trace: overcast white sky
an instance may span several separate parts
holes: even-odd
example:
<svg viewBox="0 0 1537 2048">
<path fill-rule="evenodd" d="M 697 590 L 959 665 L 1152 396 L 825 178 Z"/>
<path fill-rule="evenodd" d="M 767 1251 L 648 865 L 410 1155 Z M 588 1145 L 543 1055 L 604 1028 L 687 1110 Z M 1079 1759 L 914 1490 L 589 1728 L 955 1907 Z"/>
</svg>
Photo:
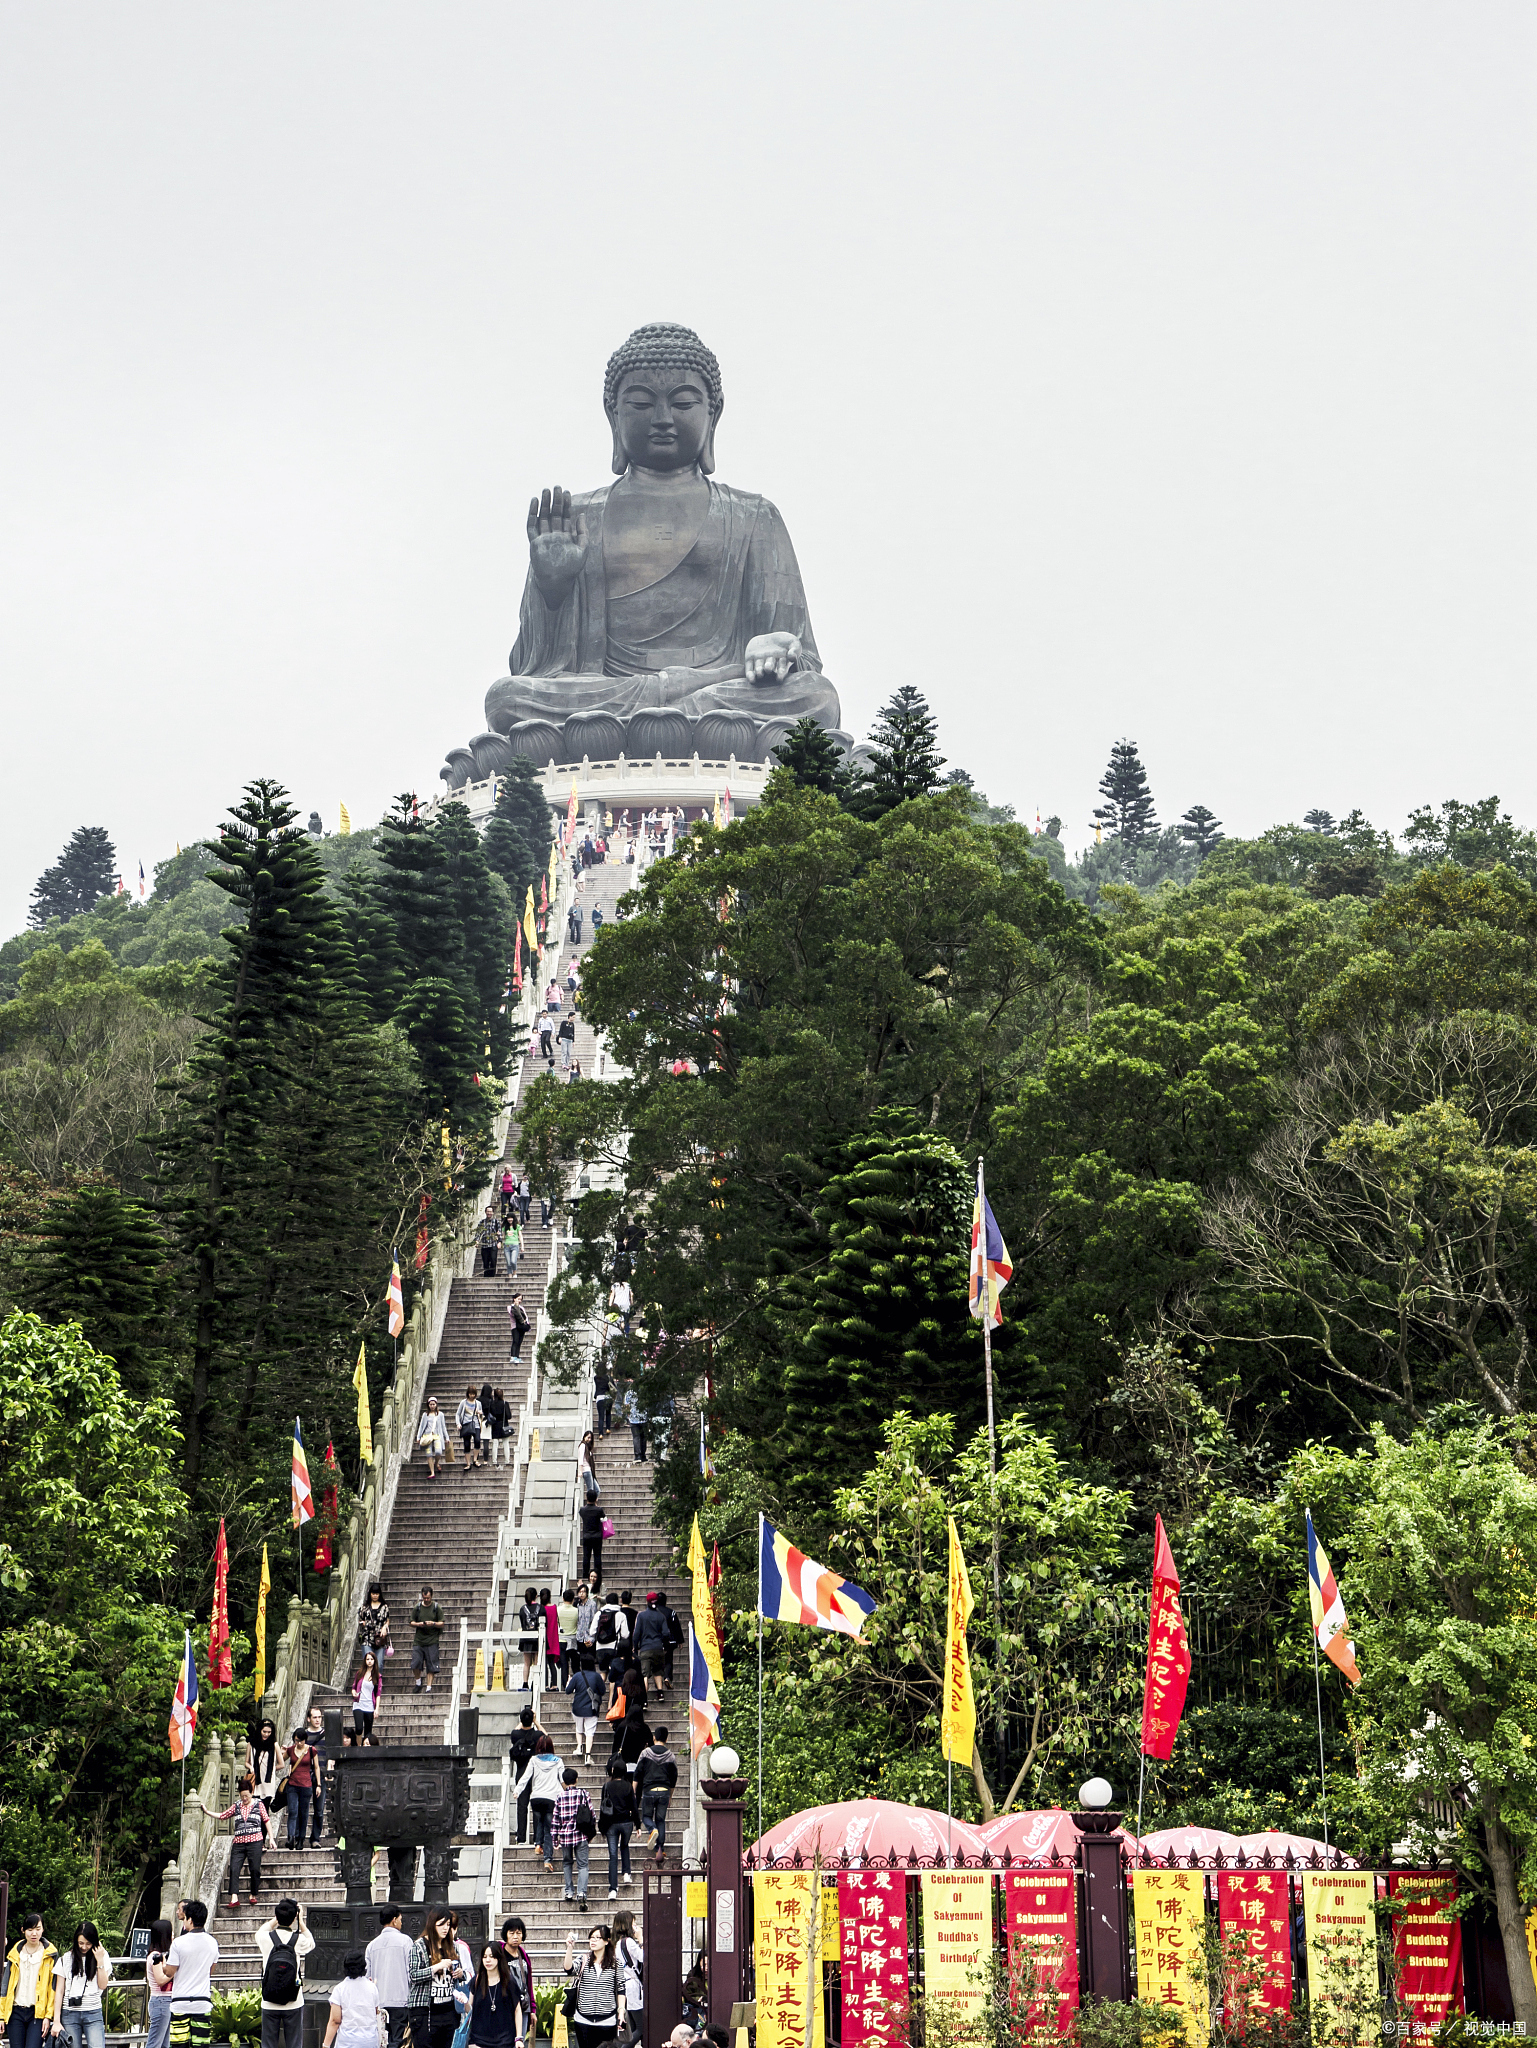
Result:
<svg viewBox="0 0 1537 2048">
<path fill-rule="evenodd" d="M 822 655 L 856 733 L 901 681 L 928 691 L 949 757 L 1024 816 L 1059 811 L 1080 844 L 1111 741 L 1138 740 L 1164 820 L 1201 800 L 1241 832 L 1324 805 L 1397 827 L 1414 803 L 1497 792 L 1537 826 L 1533 677 L 1534 11 L 1528 2 L 1183 4 L 586 5 L 97 5 L 41 0 L 0 9 L 0 358 L 4 362 L 0 566 L 6 800 L 0 815 L 0 933 L 20 927 L 32 881 L 77 824 L 107 824 L 130 872 L 206 829 L 252 775 L 280 777 L 303 808 L 368 820 L 400 789 L 432 790 L 445 749 L 471 734 L 515 632 L 530 491 L 608 479 L 602 364 L 634 324 L 663 317 L 695 325 L 723 362 L 720 478 L 774 497 L 796 542 Z"/>
</svg>

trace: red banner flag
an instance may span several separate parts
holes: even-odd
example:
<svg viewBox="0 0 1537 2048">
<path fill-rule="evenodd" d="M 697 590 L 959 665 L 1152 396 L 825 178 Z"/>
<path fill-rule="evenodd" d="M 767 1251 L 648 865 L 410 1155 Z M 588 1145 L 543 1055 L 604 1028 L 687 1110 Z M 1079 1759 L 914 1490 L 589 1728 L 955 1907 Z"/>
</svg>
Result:
<svg viewBox="0 0 1537 2048">
<path fill-rule="evenodd" d="M 1154 1571 L 1143 1708 L 1141 1747 L 1144 1754 L 1157 1760 L 1169 1760 L 1183 1710 L 1190 1671 L 1188 1643 L 1179 1598 L 1180 1582 L 1160 1516 L 1156 1518 Z"/>
<path fill-rule="evenodd" d="M 1293 1999 L 1289 1930 L 1289 1880 L 1284 1872 L 1220 1872 L 1216 1875 L 1221 1934 L 1240 1937 L 1247 1965 L 1239 1974 L 1243 1981 L 1234 1985 L 1234 2004 L 1245 2013 L 1289 2011 Z"/>
<path fill-rule="evenodd" d="M 215 1552 L 215 1578 L 207 1666 L 207 1680 L 210 1690 L 232 1685 L 232 1663 L 228 1614 L 228 1556 L 225 1523 L 221 1516 Z"/>
<path fill-rule="evenodd" d="M 523 983 L 522 960 L 522 926 L 521 921 L 515 925 L 515 942 L 511 981 L 511 989 L 516 992 L 521 992 Z"/>
<path fill-rule="evenodd" d="M 1395 1958 L 1398 1968 L 1398 1998 L 1403 2009 L 1428 2032 L 1434 2032 L 1450 2015 L 1464 2012 L 1461 1920 L 1454 1915 L 1458 1881 L 1453 1874 L 1389 1873 L 1388 1885 L 1394 1928 Z"/>
<path fill-rule="evenodd" d="M 424 1191 L 420 1197 L 414 1261 L 414 1270 L 419 1271 L 423 1270 L 427 1264 L 430 1250 L 430 1234 L 428 1220 L 429 1198 Z"/>
<path fill-rule="evenodd" d="M 860 1870 L 838 1874 L 838 1890 L 843 2048 L 865 2048 L 865 2044 L 888 2042 L 894 2035 L 898 2008 L 906 2007 L 909 1991 L 906 1878 L 902 1872 Z"/>
<path fill-rule="evenodd" d="M 1068 2035 L 1080 1997 L 1076 1919 L 1076 1873 L 1070 1866 L 1061 1870 L 1009 1871 L 1005 1877 L 1004 1890 L 1011 1990 L 1016 1990 L 1025 1967 L 1033 1965 L 1037 1994 L 1023 2023 L 1029 2038 Z"/>
<path fill-rule="evenodd" d="M 338 1494 L 339 1472 L 332 1442 L 328 1440 L 322 1477 L 325 1482 L 321 1513 L 317 1528 L 317 1544 L 312 1568 L 317 1572 L 331 1568 L 333 1561 L 333 1541 L 338 1525 Z"/>
</svg>

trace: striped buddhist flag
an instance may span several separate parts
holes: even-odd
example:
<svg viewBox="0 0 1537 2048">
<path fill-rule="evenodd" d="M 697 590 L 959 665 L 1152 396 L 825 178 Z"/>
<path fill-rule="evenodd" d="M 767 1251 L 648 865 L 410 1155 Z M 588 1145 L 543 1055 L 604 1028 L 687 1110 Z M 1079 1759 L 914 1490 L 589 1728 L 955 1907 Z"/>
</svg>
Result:
<svg viewBox="0 0 1537 2048">
<path fill-rule="evenodd" d="M 875 1609 L 875 1601 L 862 1589 L 804 1556 L 760 1512 L 759 1610 L 765 1617 L 824 1629 L 859 1637 L 864 1622 Z"/>
<path fill-rule="evenodd" d="M 1355 1644 L 1347 1638 L 1348 1621 L 1332 1568 L 1323 1547 L 1317 1540 L 1309 1507 L 1305 1510 L 1308 1553 L 1309 1592 L 1312 1628 L 1319 1648 L 1354 1686 L 1362 1677 L 1355 1659 Z"/>
<path fill-rule="evenodd" d="M 970 1313 L 976 1320 L 985 1320 L 988 1328 L 998 1328 L 1001 1322 L 1000 1297 L 1012 1276 L 1012 1263 L 984 1191 L 980 1162 L 971 1231 L 969 1287 Z"/>
<path fill-rule="evenodd" d="M 309 1520 L 314 1518 L 314 1505 L 300 1419 L 296 1417 L 293 1442 L 291 1476 L 291 1516 L 293 1528 L 299 1529 Z"/>
<path fill-rule="evenodd" d="M 198 1705 L 198 1682 L 190 1635 L 188 1630 L 184 1637 L 184 1655 L 173 1698 L 168 1730 L 170 1749 L 173 1761 L 183 1761 L 190 1751 L 196 1730 Z"/>
<path fill-rule="evenodd" d="M 387 1292 L 387 1313 L 388 1333 L 394 1338 L 398 1338 L 404 1330 L 403 1294 L 398 1255 L 392 1257 L 391 1275 Z M 444 1130 L 444 1144 L 445 1156 L 447 1151 L 447 1134 Z"/>
<path fill-rule="evenodd" d="M 691 1757 L 697 1761 L 705 1749 L 717 1740 L 721 1709 L 716 1683 L 706 1662 L 703 1649 L 695 1632 L 690 1628 L 690 1691 L 689 1708 Z"/>
</svg>

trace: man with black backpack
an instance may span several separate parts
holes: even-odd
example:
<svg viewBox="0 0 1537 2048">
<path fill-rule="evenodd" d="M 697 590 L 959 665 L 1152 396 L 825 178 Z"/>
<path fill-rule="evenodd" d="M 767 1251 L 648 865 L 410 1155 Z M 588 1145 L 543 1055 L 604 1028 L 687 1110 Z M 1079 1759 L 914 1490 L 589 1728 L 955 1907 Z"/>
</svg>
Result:
<svg viewBox="0 0 1537 2048">
<path fill-rule="evenodd" d="M 535 1752 L 542 1732 L 531 1705 L 521 1709 L 519 1726 L 512 1731 L 509 1742 L 512 1775 L 514 1782 L 521 1776 Z M 531 1794 L 531 1782 L 518 1798 L 516 1813 L 516 1839 L 519 1844 L 527 1842 L 529 1801 Z"/>
<path fill-rule="evenodd" d="M 598 1613 L 595 1630 L 595 1639 L 598 1667 L 607 1680 L 610 1675 L 610 1666 L 617 1657 L 622 1664 L 622 1653 L 629 1639 L 628 1624 L 619 1604 L 619 1595 L 610 1593 Z"/>
<path fill-rule="evenodd" d="M 261 2048 L 302 2048 L 304 2012 L 301 1961 L 315 1946 L 313 1935 L 307 1930 L 303 1908 L 292 1897 L 279 1900 L 272 1917 L 255 1933 L 261 1964 Z"/>
</svg>

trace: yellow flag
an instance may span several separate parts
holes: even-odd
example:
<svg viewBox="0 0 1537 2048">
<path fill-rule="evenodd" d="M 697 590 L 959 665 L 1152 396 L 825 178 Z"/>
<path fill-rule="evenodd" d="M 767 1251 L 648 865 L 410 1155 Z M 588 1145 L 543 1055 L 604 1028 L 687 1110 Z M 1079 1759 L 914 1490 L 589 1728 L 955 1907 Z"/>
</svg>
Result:
<svg viewBox="0 0 1537 2048">
<path fill-rule="evenodd" d="M 525 941 L 532 955 L 537 955 L 538 945 L 535 922 L 534 895 L 532 882 L 528 886 L 523 917 L 523 929 Z"/>
<path fill-rule="evenodd" d="M 339 836 L 350 836 L 351 827 L 350 822 L 350 816 L 347 805 L 343 802 L 339 804 Z"/>
<path fill-rule="evenodd" d="M 360 1459 L 367 1464 L 372 1464 L 372 1440 L 364 1344 L 360 1341 L 360 1347 L 352 1382 L 358 1394 L 358 1424 Z"/>
<path fill-rule="evenodd" d="M 721 829 L 723 821 L 721 798 L 719 791 L 715 794 L 714 806 L 713 823 L 716 829 Z"/>
<path fill-rule="evenodd" d="M 266 1604 L 271 1582 L 267 1550 L 265 1543 L 263 1547 L 255 1628 L 255 1683 L 254 1698 L 258 1710 L 265 1691 Z"/>
<path fill-rule="evenodd" d="M 695 1638 L 699 1645 L 710 1675 L 718 1686 L 723 1682 L 721 1645 L 708 1580 L 708 1565 L 696 1512 L 693 1522 L 687 1559 L 687 1568 L 692 1576 L 691 1608 Z"/>
<path fill-rule="evenodd" d="M 970 1767 L 972 1763 L 976 1715 L 966 1631 L 975 1603 L 953 1515 L 948 1520 L 949 1552 L 945 1686 L 941 1720 L 942 1754 L 947 1761 Z"/>
</svg>

